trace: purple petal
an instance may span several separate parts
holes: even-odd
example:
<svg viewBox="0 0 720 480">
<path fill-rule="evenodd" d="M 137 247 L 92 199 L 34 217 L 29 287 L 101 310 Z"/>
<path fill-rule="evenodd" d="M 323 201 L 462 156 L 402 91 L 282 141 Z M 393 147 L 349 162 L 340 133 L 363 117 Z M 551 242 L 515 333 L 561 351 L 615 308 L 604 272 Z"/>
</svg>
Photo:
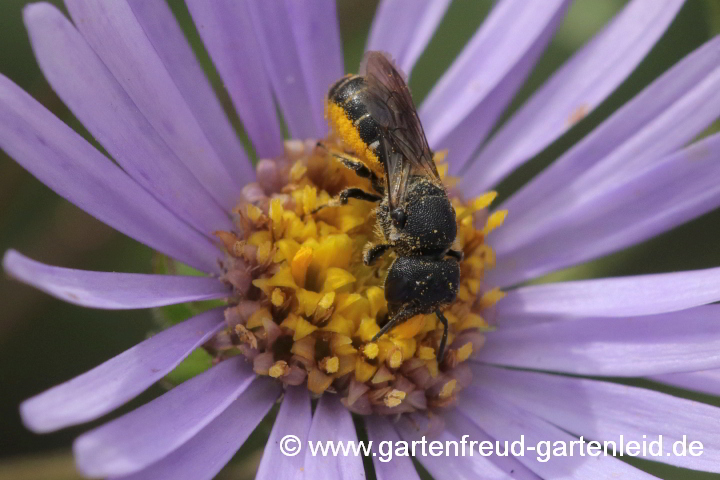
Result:
<svg viewBox="0 0 720 480">
<path fill-rule="evenodd" d="M 221 229 L 229 230 L 233 227 L 229 217 L 178 159 L 143 116 L 122 88 L 74 27 L 55 7 L 49 4 L 32 4 L 24 10 L 24 17 L 36 57 L 45 76 L 58 95 L 90 132 L 118 162 L 132 178 L 157 198 L 171 211 L 205 234 Z"/>
<path fill-rule="evenodd" d="M 419 112 L 430 146 L 435 149 L 448 148 L 452 173 L 457 173 L 483 140 L 525 79 L 564 17 L 570 2 L 566 0 L 557 0 L 529 3 L 523 0 L 504 0 L 497 3 L 481 27 L 448 70 L 438 82 L 421 106 Z"/>
<path fill-rule="evenodd" d="M 322 136 L 327 135 L 327 123 L 324 117 L 324 108 L 326 96 L 331 85 L 345 74 L 342 46 L 336 10 L 336 2 L 332 0 L 317 0 L 310 2 L 299 2 L 292 0 L 285 0 L 286 6 L 291 23 L 293 36 L 298 57 L 300 59 L 311 105 L 311 112 L 306 112 L 305 117 L 311 114 L 316 123 L 319 123 L 318 134 Z"/>
<path fill-rule="evenodd" d="M 645 456 L 644 458 L 690 469 L 715 472 L 720 471 L 720 433 L 717 427 L 720 421 L 720 408 L 641 388 L 593 380 L 484 367 L 475 369 L 478 383 L 483 385 L 482 398 L 490 390 L 497 392 L 498 396 L 570 432 L 596 440 L 616 441 L 619 447 L 621 436 L 626 446 L 629 441 L 656 441 L 659 435 L 663 436 L 661 456 Z M 702 456 L 681 456 L 672 454 L 673 444 L 686 436 L 688 444 L 693 441 L 702 441 Z M 478 391 L 471 386 L 463 400 L 464 410 L 490 417 L 492 412 L 480 413 L 483 402 L 478 402 Z"/>
<path fill-rule="evenodd" d="M 494 364 L 586 375 L 605 376 L 637 376 L 720 368 L 720 330 L 717 323 L 720 318 L 720 305 L 706 305 L 676 312 L 648 316 L 611 318 L 605 317 L 555 321 L 519 328 L 499 328 L 495 331 L 486 333 L 486 343 L 475 358 L 479 361 Z"/>
<path fill-rule="evenodd" d="M 453 409 L 442 414 L 447 428 L 457 440 L 458 437 L 461 441 L 466 434 L 469 440 L 474 440 L 480 443 L 485 442 L 492 442 L 494 445 L 494 439 L 464 416 Z M 502 456 L 494 453 L 486 458 L 492 463 L 495 469 L 499 469 L 503 474 L 502 478 L 506 478 L 516 480 L 535 480 L 540 478 L 517 459 L 514 455 Z M 485 463 L 473 455 L 471 455 L 466 463 L 480 464 Z M 456 461 L 463 462 L 466 457 L 463 456 L 456 459 Z M 474 475 L 467 478 L 476 478 Z"/>
<path fill-rule="evenodd" d="M 86 271 L 46 265 L 28 258 L 13 250 L 9 250 L 4 256 L 2 266 L 13 277 L 64 301 L 91 308 L 112 309 L 126 309 L 149 308 L 188 302 L 224 298 L 230 295 L 229 288 L 216 278 L 195 276 L 136 274 L 127 273 Z"/>
<path fill-rule="evenodd" d="M 479 442 L 492 442 L 494 445 L 494 439 L 476 425 L 470 421 L 463 415 L 453 409 L 443 413 L 443 417 L 447 429 L 452 433 L 455 438 L 462 440 L 463 436 L 468 435 L 467 440 L 475 440 Z M 494 453 L 486 458 L 498 469 L 506 475 L 508 479 L 531 480 L 539 479 L 539 477 L 517 460 L 514 455 L 502 456 Z M 462 461 L 459 457 L 457 461 Z M 469 458 L 472 460 L 474 455 Z"/>
<path fill-rule="evenodd" d="M 118 480 L 138 480 L 142 479 L 153 480 L 162 479 L 185 480 L 210 480 L 219 472 L 238 450 L 274 404 L 281 390 L 279 383 L 270 378 L 256 378 L 251 386 L 220 415 L 192 438 L 166 457 L 138 473 L 123 477 L 112 477 Z"/>
<path fill-rule="evenodd" d="M 409 77 L 415 63 L 426 47 L 449 6 L 449 0 L 383 0 L 377 8 L 370 31 L 366 51 L 381 51 L 389 53 L 398 67 Z"/>
<path fill-rule="evenodd" d="M 683 4 L 685 0 L 633 0 L 599 33 L 560 68 L 553 75 L 493 137 L 474 161 L 470 172 L 482 172 L 482 176 L 469 176 L 464 186 L 478 190 L 485 190 L 498 183 L 516 168 L 538 153 L 569 129 L 581 118 L 592 111 L 627 78 L 665 31 Z"/>
<path fill-rule="evenodd" d="M 342 61 L 334 2 L 327 0 L 299 4 L 290 0 L 271 2 L 255 0 L 247 3 L 251 20 L 258 37 L 260 53 L 265 63 L 274 91 L 292 138 L 322 138 L 327 134 L 327 126 L 323 114 L 324 97 L 331 83 L 342 76 Z M 320 69 L 314 73 L 313 68 Z"/>
<path fill-rule="evenodd" d="M 99 2 L 91 0 L 66 0 L 65 4 L 76 26 L 149 122 L 173 151 L 222 207 L 229 211 L 235 206 L 240 195 L 240 188 L 252 178 L 233 175 L 239 168 L 233 162 L 247 162 L 246 158 L 221 159 L 206 135 L 198 121 L 127 2 Z M 252 170 L 246 169 L 249 175 Z"/>
<path fill-rule="evenodd" d="M 569 453 L 569 442 L 578 441 L 575 437 L 507 401 L 505 397 L 498 397 L 494 392 L 473 387 L 461 394 L 461 400 L 457 409 L 471 422 L 478 426 L 492 437 L 501 442 L 500 447 L 502 452 L 506 441 L 509 446 L 514 442 L 524 441 L 525 448 L 539 446 L 546 451 L 557 442 L 564 443 Z M 656 478 L 611 456 L 601 455 L 596 457 L 588 455 L 582 456 L 577 453 L 579 446 L 575 445 L 575 455 L 545 455 L 544 450 L 528 451 L 516 459 L 543 479 L 564 480 L 609 479 L 614 478 L 646 480 Z M 584 409 L 583 414 L 590 422 L 593 418 L 593 412 Z M 576 401 L 582 406 L 582 399 L 575 397 L 565 397 L 568 402 Z M 623 401 L 619 399 L 617 405 L 623 405 Z M 590 438 L 601 440 L 597 435 Z"/>
<path fill-rule="evenodd" d="M 193 437 L 218 416 L 248 388 L 256 377 L 251 367 L 241 355 L 220 364 L 174 388 L 160 397 L 115 420 L 82 435 L 74 442 L 73 449 L 78 468 L 86 477 L 122 476 L 139 471 L 174 451 Z"/>
<path fill-rule="evenodd" d="M 489 274 L 488 279 L 498 285 L 507 285 L 538 276 L 563 267 L 580 263 L 648 239 L 708 212 L 720 206 L 720 187 L 717 180 L 720 176 L 720 134 L 715 134 L 661 160 L 641 171 L 606 186 L 601 193 L 588 190 L 577 192 L 575 198 L 557 211 L 555 215 L 528 235 L 536 238 L 531 242 L 499 257 L 498 268 Z"/>
<path fill-rule="evenodd" d="M 245 151 L 206 76 L 195 56 L 185 36 L 167 3 L 161 0 L 127 0 L 136 18 L 174 82 L 208 139 L 234 178 L 251 180 L 254 175 L 253 167 L 248 160 Z"/>
<path fill-rule="evenodd" d="M 258 48 L 258 43 L 248 16 L 246 3 L 233 0 L 208 1 L 188 0 L 186 3 L 202 39 L 212 59 L 249 136 L 259 156 L 264 158 L 280 156 L 283 152 L 283 141 L 272 93 Z M 139 1 L 138 4 L 145 4 L 145 1 Z"/>
<path fill-rule="evenodd" d="M 293 435 L 298 438 L 299 443 L 293 446 L 300 448 L 306 448 L 308 435 L 312 419 L 310 397 L 306 386 L 302 385 L 297 387 L 291 386 L 286 389 L 279 411 L 268 440 L 255 478 L 259 480 L 266 480 L 279 478 L 300 480 L 303 478 L 304 456 L 299 454 L 292 456 L 283 454 L 280 448 L 280 442 L 287 435 Z"/>
<path fill-rule="evenodd" d="M 689 390 L 696 391 L 716 396 L 720 396 L 720 370 L 711 370 L 655 375 L 648 377 L 651 380 L 673 386 Z"/>
<path fill-rule="evenodd" d="M 720 267 L 711 269 L 632 276 L 573 281 L 527 286 L 510 291 L 497 305 L 497 317 L 506 317 L 503 321 L 511 321 L 516 318 L 551 315 L 580 317 L 584 316 L 615 317 L 649 315 L 680 310 L 720 300 Z"/>
<path fill-rule="evenodd" d="M 453 410 L 441 417 L 445 420 L 445 429 L 437 435 L 428 434 L 425 430 L 423 420 L 419 415 L 401 418 L 397 423 L 398 432 L 406 442 L 422 442 L 424 436 L 427 443 L 423 449 L 422 443 L 416 443 L 415 452 L 415 457 L 431 474 L 435 479 L 461 479 L 466 480 L 479 478 L 497 480 L 536 480 L 540 479 L 526 468 L 513 456 L 501 457 L 496 455 L 482 456 L 475 446 L 466 445 L 465 455 L 462 455 L 462 438 L 467 434 L 466 440 L 480 442 L 490 441 L 494 444 L 494 440 L 483 431 Z M 449 455 L 443 450 L 440 456 L 430 455 L 429 444 L 434 441 L 440 441 L 444 447 L 448 441 L 458 445 L 458 455 L 455 455 L 454 446 L 449 451 Z M 398 461 L 394 457 L 393 462 Z"/>
<path fill-rule="evenodd" d="M 394 456 L 400 438 L 392 424 L 385 416 L 372 415 L 364 417 L 364 421 L 369 439 L 372 443 L 372 458 L 377 480 L 396 480 L 400 478 L 410 480 L 420 479 L 415 469 L 409 456 Z"/>
<path fill-rule="evenodd" d="M 326 443 L 333 442 L 338 446 L 340 441 L 347 446 L 349 442 L 357 443 L 357 438 L 352 418 L 350 413 L 335 396 L 323 395 L 318 402 L 313 417 L 308 436 L 308 442 L 319 443 Z M 345 480 L 365 479 L 365 474 L 361 456 L 337 454 L 319 455 L 312 456 L 309 448 L 305 451 L 304 466 L 305 478 L 309 479 L 322 478 L 329 478 Z"/>
<path fill-rule="evenodd" d="M 153 197 L 81 137 L 8 79 L 0 75 L 0 148 L 37 178 L 61 196 L 115 229 L 141 242 L 174 258 L 206 272 L 218 271 L 217 259 L 222 255 L 209 240 L 173 215 Z"/>
<path fill-rule="evenodd" d="M 495 233 L 498 258 L 527 239 L 527 233 L 537 228 L 537 223 L 551 219 L 555 211 L 573 200 L 577 192 L 600 191 L 678 149 L 691 140 L 716 119 L 720 108 L 720 36 L 717 36 L 679 62 L 604 122 L 596 129 L 510 198 L 503 206 L 511 212 L 504 226 Z M 478 193 L 480 189 L 469 188 L 467 194 Z"/>
<path fill-rule="evenodd" d="M 222 307 L 198 315 L 182 323 L 169 328 L 140 343 L 93 369 L 65 383 L 61 384 L 23 402 L 20 408 L 24 424 L 31 430 L 39 433 L 52 431 L 68 426 L 86 422 L 100 417 L 132 399 L 168 373 L 196 348 L 204 343 L 225 326 Z"/>
</svg>

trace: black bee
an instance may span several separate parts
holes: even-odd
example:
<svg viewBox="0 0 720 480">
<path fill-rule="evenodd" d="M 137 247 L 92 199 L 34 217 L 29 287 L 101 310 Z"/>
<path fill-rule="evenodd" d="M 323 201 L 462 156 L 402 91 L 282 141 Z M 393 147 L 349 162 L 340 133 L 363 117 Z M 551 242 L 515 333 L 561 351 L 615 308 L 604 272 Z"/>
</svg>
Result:
<svg viewBox="0 0 720 480">
<path fill-rule="evenodd" d="M 455 212 L 440 178 L 407 85 L 390 60 L 378 52 L 368 52 L 361 66 L 360 74 L 346 76 L 331 87 L 328 94 L 327 115 L 330 122 L 346 143 L 358 153 L 382 165 L 385 174 L 383 180 L 363 162 L 342 155 L 337 156 L 345 166 L 355 171 L 358 176 L 369 179 L 375 192 L 371 193 L 358 188 L 347 188 L 331 204 L 346 204 L 349 198 L 378 202 L 376 214 L 384 236 L 384 243 L 367 245 L 363 263 L 369 265 L 391 248 L 398 254 L 385 279 L 385 297 L 389 305 L 388 317 L 373 341 L 397 325 L 419 314 L 435 313 L 445 327 L 437 353 L 438 362 L 442 361 L 447 340 L 448 322 L 440 309 L 455 300 L 459 286 L 461 252 L 451 249 L 457 233 Z"/>
</svg>

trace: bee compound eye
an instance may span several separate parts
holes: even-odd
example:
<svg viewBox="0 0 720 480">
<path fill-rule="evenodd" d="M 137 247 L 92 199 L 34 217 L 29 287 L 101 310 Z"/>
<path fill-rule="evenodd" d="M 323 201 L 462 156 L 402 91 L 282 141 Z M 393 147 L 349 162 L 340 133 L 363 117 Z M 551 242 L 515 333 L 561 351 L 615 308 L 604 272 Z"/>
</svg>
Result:
<svg viewBox="0 0 720 480">
<path fill-rule="evenodd" d="M 385 283 L 385 296 L 387 301 L 391 304 L 402 304 L 412 297 L 414 292 L 412 278 L 408 276 L 409 272 L 401 269 L 391 268 Z"/>
<path fill-rule="evenodd" d="M 405 211 L 401 208 L 397 208 L 392 211 L 390 215 L 393 221 L 394 225 L 398 228 L 402 229 L 405 225 L 407 220 L 407 215 Z"/>
<path fill-rule="evenodd" d="M 424 262 L 417 258 L 400 256 L 396 258 L 390 267 L 385 282 L 385 297 L 389 304 L 404 304 L 412 300 L 417 294 L 417 290 L 418 286 L 416 281 L 425 273 L 427 273 L 423 267 Z"/>
</svg>

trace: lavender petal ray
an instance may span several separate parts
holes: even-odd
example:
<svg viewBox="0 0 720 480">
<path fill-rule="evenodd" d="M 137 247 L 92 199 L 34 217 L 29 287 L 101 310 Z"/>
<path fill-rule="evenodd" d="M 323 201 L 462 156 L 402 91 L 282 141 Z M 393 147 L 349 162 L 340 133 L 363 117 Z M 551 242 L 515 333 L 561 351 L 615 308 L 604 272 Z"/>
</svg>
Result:
<svg viewBox="0 0 720 480">
<path fill-rule="evenodd" d="M 336 9 L 336 2 L 332 0 L 316 0 L 312 2 L 303 3 L 290 0 L 285 0 L 286 9 L 290 18 L 298 57 L 302 59 L 301 64 L 311 106 L 311 110 L 305 114 L 310 115 L 318 125 L 317 130 L 320 135 L 327 135 L 328 129 L 324 114 L 325 101 L 329 88 L 345 74 L 343 54 Z"/>
<path fill-rule="evenodd" d="M 290 386 L 286 388 L 281 406 L 268 440 L 255 478 L 259 480 L 267 480 L 279 478 L 303 480 L 304 476 L 304 458 L 302 454 L 291 456 L 286 455 L 280 450 L 281 440 L 287 435 L 293 435 L 298 438 L 299 444 L 290 446 L 301 448 L 306 448 L 308 435 L 312 419 L 310 396 L 305 385 L 299 386 Z"/>
<path fill-rule="evenodd" d="M 127 0 L 133 13 L 196 119 L 202 130 L 216 151 L 231 175 L 248 183 L 254 179 L 254 170 L 237 135 L 211 85 L 167 3 L 162 0 Z"/>
<path fill-rule="evenodd" d="M 409 77 L 415 63 L 426 47 L 446 12 L 449 5 L 449 0 L 384 0 L 378 5 L 369 34 L 366 51 L 381 51 L 389 53 L 403 73 Z"/>
<path fill-rule="evenodd" d="M 221 159 L 208 139 L 199 123 L 127 2 L 99 2 L 91 0 L 66 0 L 65 4 L 77 28 L 137 106 L 140 111 L 173 151 L 222 207 L 229 211 L 235 206 L 239 198 L 240 188 L 250 179 L 234 177 L 231 173 L 237 168 L 224 162 L 237 162 L 239 159 Z"/>
<path fill-rule="evenodd" d="M 555 211 L 560 208 L 580 190 L 587 194 L 600 191 L 685 145 L 715 120 L 720 112 L 720 36 L 716 36 L 679 62 L 612 115 L 592 132 L 502 204 L 502 208 L 515 212 L 497 233 L 498 257 L 532 239 L 532 233 L 538 231 L 538 224 L 551 219 Z M 467 194 L 478 193 L 473 189 L 468 189 Z"/>
<path fill-rule="evenodd" d="M 283 153 L 283 138 L 267 74 L 259 51 L 258 40 L 254 34 L 245 3 L 231 0 L 205 1 L 187 0 L 186 3 L 198 31 L 215 65 L 236 110 L 260 158 L 276 157 Z"/>
<path fill-rule="evenodd" d="M 206 235 L 218 229 L 230 230 L 232 226 L 228 213 L 223 210 L 163 141 L 80 34 L 59 10 L 48 4 L 33 4 L 24 9 L 24 17 L 36 57 L 46 78 L 63 101 L 90 132 L 134 180 L 161 201 L 168 209 Z"/>
<path fill-rule="evenodd" d="M 226 325 L 221 307 L 201 314 L 167 329 L 136 345 L 89 371 L 23 402 L 20 408 L 24 424 L 35 433 L 49 432 L 62 428 L 94 420 L 122 405 L 145 390 L 168 373 L 196 348 L 204 343 Z"/>
<path fill-rule="evenodd" d="M 666 374 L 654 375 L 647 377 L 649 380 L 684 389 L 703 393 L 716 396 L 720 396 L 720 369 L 714 369 L 712 370 L 706 370 L 690 372 L 672 373 Z"/>
<path fill-rule="evenodd" d="M 720 434 L 717 428 L 720 417 L 720 408 L 642 388 L 606 382 L 539 373 L 506 370 L 490 367 L 479 367 L 474 369 L 483 385 L 482 393 L 473 386 L 464 393 L 463 410 L 478 414 L 484 402 L 474 403 L 480 394 L 484 398 L 491 389 L 494 397 L 513 404 L 567 431 L 592 439 L 614 441 L 619 445 L 621 434 L 626 445 L 630 441 L 656 440 L 658 435 L 663 435 L 662 454 L 657 456 L 640 453 L 639 457 L 695 470 L 714 472 L 720 471 Z M 699 456 L 682 456 L 672 454 L 673 443 L 684 437 L 703 442 L 703 453 Z"/>
<path fill-rule="evenodd" d="M 497 269 L 489 272 L 488 281 L 501 286 L 536 277 L 567 266 L 575 265 L 644 241 L 720 207 L 720 161 L 720 134 L 715 134 L 664 158 L 635 173 L 631 173 L 598 192 L 586 191 L 578 192 L 573 200 L 564 205 L 548 223 L 553 225 L 548 231 L 545 224 L 533 233 L 537 238 L 532 242 L 502 255 Z"/>
<path fill-rule="evenodd" d="M 710 269 L 572 281 L 526 286 L 511 290 L 497 305 L 497 314 L 507 321 L 518 318 L 549 315 L 615 317 L 647 315 L 682 310 L 720 300 L 720 267 Z"/>
<path fill-rule="evenodd" d="M 342 442 L 346 443 L 358 441 L 350 412 L 341 403 L 335 396 L 323 395 L 318 401 L 313 417 L 311 426 L 308 435 L 308 442 Z M 319 455 L 314 456 L 305 448 L 304 463 L 305 478 L 334 478 L 340 480 L 357 480 L 366 478 L 361 457 L 350 455 L 329 455 L 325 456 Z"/>
<path fill-rule="evenodd" d="M 437 479 L 458 479 L 467 480 L 479 478 L 497 480 L 537 480 L 541 478 L 532 473 L 512 456 L 502 459 L 496 455 L 484 456 L 474 451 L 472 457 L 468 450 L 465 455 L 454 455 L 453 449 L 450 456 L 440 455 L 431 455 L 427 444 L 423 455 L 422 444 L 417 443 L 415 454 L 416 459 Z M 426 436 L 426 442 L 439 441 L 443 446 L 448 442 L 456 442 L 459 446 L 463 435 L 469 435 L 469 439 L 480 442 L 485 441 L 492 441 L 494 446 L 494 440 L 479 428 L 466 420 L 460 420 L 464 424 L 458 427 L 457 422 L 458 415 L 442 415 L 445 425 L 443 431 L 436 434 L 426 431 L 428 427 L 428 421 L 426 416 L 415 414 L 411 416 L 405 416 L 397 421 L 395 427 L 404 441 L 409 442 L 422 442 L 422 437 Z"/>
<path fill-rule="evenodd" d="M 633 0 L 596 35 L 555 72 L 488 142 L 477 158 L 472 161 L 471 173 L 482 171 L 482 177 L 469 176 L 472 180 L 464 180 L 463 186 L 477 190 L 486 190 L 498 183 L 510 173 L 542 150 L 592 111 L 630 75 L 663 34 L 675 17 L 685 0 Z"/>
<path fill-rule="evenodd" d="M 520 0 L 502 0 L 496 4 L 483 24 L 447 71 L 440 79 L 420 107 L 419 112 L 430 145 L 433 149 L 450 148 L 448 159 L 451 173 L 457 173 L 481 142 L 520 86 L 541 54 L 564 15 L 570 2 L 566 0 L 557 0 L 530 3 Z M 471 130 L 471 135 L 456 135 L 456 128 L 466 134 Z"/>
<path fill-rule="evenodd" d="M 236 400 L 220 415 L 192 438 L 172 453 L 141 471 L 127 476 L 110 478 L 114 480 L 154 480 L 167 478 L 175 480 L 210 480 L 222 469 L 237 451 L 271 408 L 281 391 L 280 384 L 268 378 L 259 378 Z"/>
<path fill-rule="evenodd" d="M 85 307 L 117 310 L 124 309 L 150 308 L 181 303 L 226 298 L 231 294 L 230 288 L 216 278 L 199 276 L 161 275 L 88 271 L 51 266 L 33 260 L 12 249 L 4 254 L 2 265 L 6 272 L 17 279 L 64 301 Z"/>
<path fill-rule="evenodd" d="M 392 424 L 383 416 L 375 415 L 364 417 L 364 422 L 369 439 L 372 443 L 372 456 L 373 464 L 377 480 L 396 480 L 399 478 L 410 480 L 418 480 L 420 479 L 409 456 L 394 456 L 395 449 L 401 439 Z M 389 445 L 384 451 L 380 444 Z M 391 460 L 386 462 L 389 453 Z"/>
<path fill-rule="evenodd" d="M 78 437 L 73 444 L 73 450 L 78 468 L 85 476 L 92 477 L 120 476 L 138 472 L 171 453 L 187 442 L 222 413 L 242 394 L 249 389 L 256 378 L 251 366 L 240 356 L 236 356 L 177 386 L 163 395 L 116 419 Z"/>
<path fill-rule="evenodd" d="M 486 389 L 471 388 L 463 392 L 457 409 L 470 421 L 499 441 L 511 443 L 518 440 L 523 436 L 526 445 L 537 445 L 541 442 L 562 442 L 567 445 L 572 441 L 578 441 L 575 437 L 508 401 L 506 397 L 501 397 Z M 631 480 L 647 480 L 655 477 L 632 466 L 615 457 L 602 455 L 598 456 L 552 456 L 545 462 L 539 451 L 534 455 L 524 455 L 515 457 L 529 469 L 544 479 L 563 480 L 581 480 L 603 478 L 621 478 Z M 583 414 L 591 422 L 593 418 L 586 409 Z M 578 400 L 577 397 L 568 397 L 567 400 Z"/>
<path fill-rule="evenodd" d="M 218 269 L 217 260 L 222 254 L 208 239 L 172 214 L 145 190 L 81 137 L 6 77 L 0 75 L 0 148 L 42 182 L 61 196 L 104 223 L 152 248 L 203 271 L 215 273 Z"/>
<path fill-rule="evenodd" d="M 675 312 L 635 317 L 603 317 L 553 321 L 531 326 L 511 328 L 502 328 L 486 333 L 486 343 L 473 359 L 478 362 L 532 369 L 554 371 L 580 375 L 631 377 L 720 368 L 720 305 L 705 305 Z"/>
<path fill-rule="evenodd" d="M 313 96 L 315 89 L 308 83 L 310 76 L 306 74 L 295 37 L 294 19 L 290 17 L 291 12 L 286 1 L 269 2 L 253 0 L 246 3 L 250 19 L 258 40 L 259 51 L 263 60 L 278 103 L 281 109 L 291 137 L 296 138 L 322 138 L 328 130 L 322 115 L 322 104 L 317 105 Z M 307 119 L 310 111 L 311 121 Z"/>
</svg>

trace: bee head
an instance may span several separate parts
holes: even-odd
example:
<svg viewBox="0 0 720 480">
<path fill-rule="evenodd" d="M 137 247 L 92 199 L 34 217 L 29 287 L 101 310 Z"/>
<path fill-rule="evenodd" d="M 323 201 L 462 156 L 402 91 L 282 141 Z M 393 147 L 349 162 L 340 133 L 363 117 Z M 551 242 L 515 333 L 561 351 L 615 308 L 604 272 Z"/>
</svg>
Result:
<svg viewBox="0 0 720 480">
<path fill-rule="evenodd" d="M 385 296 L 391 307 L 413 303 L 426 306 L 425 311 L 430 312 L 439 306 L 454 301 L 458 289 L 460 274 L 460 268 L 457 260 L 448 258 L 436 259 L 428 257 L 413 256 L 409 257 L 399 256 L 392 264 L 385 281 Z"/>
<path fill-rule="evenodd" d="M 398 229 L 402 229 L 405 227 L 407 216 L 405 212 L 402 208 L 397 208 L 390 213 L 394 226 Z"/>
</svg>

